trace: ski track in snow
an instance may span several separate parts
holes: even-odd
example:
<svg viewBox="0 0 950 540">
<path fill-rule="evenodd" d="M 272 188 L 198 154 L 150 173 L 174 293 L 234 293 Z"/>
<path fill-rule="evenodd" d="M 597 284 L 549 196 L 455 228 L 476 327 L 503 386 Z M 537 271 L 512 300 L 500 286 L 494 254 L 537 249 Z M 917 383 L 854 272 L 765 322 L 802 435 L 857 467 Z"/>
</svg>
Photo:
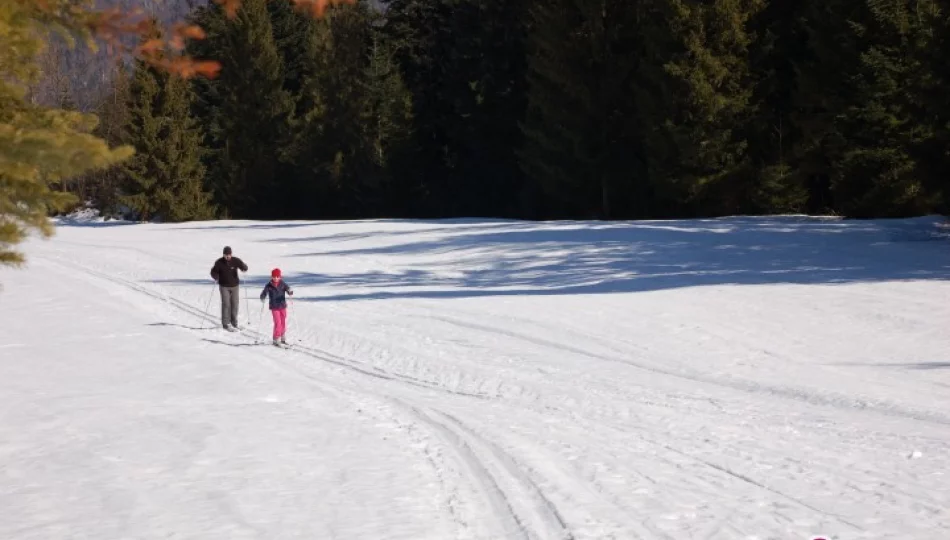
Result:
<svg viewBox="0 0 950 540">
<path fill-rule="evenodd" d="M 460 526 L 470 523 L 476 524 L 473 528 L 477 531 L 493 520 L 499 521 L 496 528 L 485 532 L 487 538 L 524 538 L 528 539 L 549 538 L 573 539 L 569 533 L 551 535 L 552 530 L 565 530 L 565 525 L 550 504 L 530 481 L 519 475 L 519 470 L 509 457 L 496 449 L 489 454 L 495 459 L 507 460 L 501 472 L 489 473 L 487 466 L 479 456 L 485 453 L 472 450 L 476 444 L 483 446 L 489 444 L 467 431 L 455 420 L 449 417 L 453 425 L 433 419 L 432 413 L 426 413 L 400 400 L 392 400 L 402 409 L 410 414 L 412 418 L 408 423 L 395 417 L 391 420 L 403 431 L 414 432 L 420 423 L 432 429 L 439 437 L 441 441 L 449 446 L 460 466 L 466 469 L 466 475 L 489 500 L 491 511 L 476 518 L 457 518 Z M 134 292 L 142 294 L 200 319 L 214 323 L 213 319 L 180 300 L 150 290 L 133 282 L 73 263 L 72 267 L 94 277 Z M 536 523 L 532 526 L 526 526 L 512 508 L 512 502 L 498 483 L 498 476 L 517 486 L 519 490 L 531 490 L 535 496 L 545 502 L 545 510 L 550 516 L 531 516 Z M 292 345 L 290 352 L 304 354 L 314 359 L 345 367 L 360 374 L 385 380 L 398 380 L 403 383 L 423 388 L 431 388 L 412 379 L 389 374 L 379 370 L 367 370 L 343 359 L 334 358 L 306 346 Z M 318 385 L 322 391 L 334 388 L 314 377 L 303 375 L 306 379 Z M 445 462 L 432 458 L 427 448 L 427 460 L 438 469 L 445 467 Z M 252 334 L 245 328 L 237 333 L 245 337 L 252 337 L 256 342 L 263 338 L 258 334 Z M 363 394 L 364 399 L 377 400 L 386 394 Z M 461 500 L 457 492 L 448 496 L 455 501 Z M 477 397 L 477 395 L 448 391 L 452 394 Z M 543 529 L 544 533 L 538 534 L 533 531 Z M 460 533 L 460 537 L 465 538 L 467 533 Z"/>
<path fill-rule="evenodd" d="M 950 438 L 948 346 L 950 256 L 944 241 L 909 244 L 894 241 L 888 221 L 866 225 L 776 219 L 636 224 L 614 247 L 612 229 L 594 224 L 442 223 L 383 222 L 260 224 L 245 222 L 156 226 L 62 227 L 52 241 L 31 243 L 28 253 L 38 276 L 103 288 L 120 303 L 172 326 L 206 355 L 242 354 L 358 411 L 358 418 L 373 417 L 389 448 L 411 454 L 438 482 L 437 505 L 456 538 L 598 539 L 655 538 L 944 538 L 950 536 Z M 879 269 L 882 274 L 941 275 L 940 279 L 877 279 L 874 271 L 846 285 L 828 277 L 827 283 L 706 283 L 703 269 L 729 266 L 719 255 L 742 248 L 764 255 L 719 276 L 808 274 L 792 265 L 808 261 L 817 272 Z M 218 328 L 217 299 L 206 273 L 225 243 L 252 267 L 239 318 L 247 328 L 233 335 Z M 258 325 L 257 295 L 271 266 L 280 266 L 298 293 L 289 316 L 290 349 L 278 351 L 268 344 L 269 316 Z M 620 284 L 641 268 L 677 268 L 645 279 L 683 279 L 680 287 L 624 291 Z M 60 339 L 61 345 L 96 351 L 96 340 L 149 339 L 146 330 Z M 340 538 L 371 537 L 337 515 L 317 516 Z M 800 234 L 779 239 L 790 253 L 769 262 L 769 253 L 779 250 L 758 238 L 763 232 Z M 493 271 L 524 293 L 480 289 Z M 0 350 L 19 355 L 30 345 L 0 334 Z M 905 220 L 895 229 L 911 236 L 930 225 L 926 220 Z M 538 241 L 498 242 L 497 234 L 538 235 Z M 36 278 L 4 272 L 0 275 L 8 288 Z M 434 522 L 426 534 L 418 528 L 409 537 L 445 538 Z M 665 234 L 706 235 L 702 241 L 670 241 Z M 243 532 L 262 538 L 274 531 L 248 525 Z M 579 287 L 577 294 L 545 289 L 552 286 Z M 401 500 L 395 485 L 376 487 Z M 623 247 L 622 266 L 608 258 Z M 301 523 L 290 522 L 285 534 L 301 530 Z M 201 538 L 209 531 L 176 531 Z"/>
</svg>

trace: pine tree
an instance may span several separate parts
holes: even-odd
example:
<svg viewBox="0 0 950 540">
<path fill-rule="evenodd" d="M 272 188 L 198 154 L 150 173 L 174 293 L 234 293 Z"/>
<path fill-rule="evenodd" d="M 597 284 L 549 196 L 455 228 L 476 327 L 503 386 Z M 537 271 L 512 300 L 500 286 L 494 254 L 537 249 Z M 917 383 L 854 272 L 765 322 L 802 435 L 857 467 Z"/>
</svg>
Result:
<svg viewBox="0 0 950 540">
<path fill-rule="evenodd" d="M 282 151 L 282 158 L 287 165 L 288 192 L 292 194 L 291 200 L 286 209 L 289 215 L 300 218 L 324 218 L 336 215 L 340 205 L 335 188 L 329 177 L 327 164 L 330 151 L 325 143 L 327 132 L 326 120 L 329 91 L 324 82 L 334 65 L 327 56 L 332 49 L 331 44 L 332 40 L 329 26 L 325 18 L 319 21 L 309 21 L 305 30 L 296 40 L 284 40 L 300 50 L 300 55 L 296 63 L 297 69 L 291 71 L 293 79 L 287 82 L 290 87 L 299 85 L 299 91 L 290 95 L 294 102 L 294 112 L 290 124 L 292 134 Z"/>
<path fill-rule="evenodd" d="M 201 162 L 202 136 L 191 113 L 191 90 L 188 82 L 179 77 L 162 72 L 142 62 L 138 62 L 132 79 L 130 92 L 129 121 L 126 127 L 126 140 L 136 148 L 136 156 L 129 161 L 125 168 L 128 179 L 120 201 L 132 209 L 139 218 L 146 221 L 157 217 L 170 222 L 208 219 L 213 216 L 209 194 L 203 190 L 205 169 Z"/>
<path fill-rule="evenodd" d="M 25 98 L 27 89 L 37 78 L 37 59 L 52 31 L 66 29 L 43 10 L 44 6 L 31 2 L 12 1 L 0 4 L 0 86 L 0 264 L 14 265 L 24 262 L 24 256 L 15 248 L 33 230 L 48 238 L 54 232 L 47 216 L 51 211 L 61 209 L 76 199 L 71 195 L 51 190 L 50 185 L 90 171 L 107 167 L 130 156 L 133 150 L 125 147 L 110 149 L 106 143 L 90 133 L 96 126 L 96 118 L 90 115 L 36 106 Z"/>
<path fill-rule="evenodd" d="M 444 0 L 382 0 L 386 7 L 385 31 L 389 42 L 396 46 L 396 58 L 406 85 L 411 94 L 414 116 L 412 154 L 405 170 L 406 184 L 413 178 L 417 186 L 418 199 L 413 207 L 417 214 L 430 216 L 449 215 L 447 187 L 451 182 L 451 161 L 454 155 L 454 147 L 446 130 L 455 96 L 445 88 L 444 79 L 453 74 L 454 55 L 451 21 L 452 10 Z"/>
<path fill-rule="evenodd" d="M 130 121 L 129 112 L 130 98 L 130 76 L 124 63 L 118 61 L 113 68 L 108 89 L 101 94 L 95 106 L 95 112 L 100 121 L 94 133 L 113 146 L 125 143 L 125 130 Z M 122 164 L 90 174 L 91 197 L 95 207 L 99 209 L 101 215 L 108 219 L 118 214 L 120 187 L 125 177 Z"/>
<path fill-rule="evenodd" d="M 523 144 L 523 133 L 520 128 L 527 108 L 525 71 L 526 63 L 528 0 L 470 0 L 453 7 L 450 30 L 454 40 L 451 52 L 452 73 L 444 77 L 446 97 L 452 100 L 453 108 L 446 133 L 453 146 L 450 188 L 453 212 L 462 215 L 515 216 L 521 209 L 520 196 L 524 188 L 524 174 L 519 165 L 517 151 Z"/>
<path fill-rule="evenodd" d="M 404 81 L 412 96 L 413 118 L 412 159 L 402 169 L 406 172 L 405 186 L 416 181 L 426 206 L 418 212 L 433 216 L 462 215 L 513 215 L 519 210 L 518 197 L 524 183 L 516 152 L 521 145 L 522 134 L 519 128 L 525 109 L 524 66 L 526 0 L 384 0 L 387 6 L 385 31 L 395 51 Z"/>
<path fill-rule="evenodd" d="M 281 61 L 284 80 L 283 87 L 295 100 L 300 95 L 304 79 L 313 69 L 313 63 L 314 59 L 307 54 L 310 40 L 317 22 L 295 7 L 291 0 L 272 0 L 267 3 L 268 13 L 271 21 L 274 43 Z"/>
<path fill-rule="evenodd" d="M 914 156 L 914 149 L 932 139 L 934 134 L 927 119 L 931 114 L 917 107 L 917 81 L 926 76 L 923 53 L 931 41 L 930 29 L 920 10 L 931 1 L 868 0 L 866 10 L 860 19 L 849 21 L 856 39 L 864 43 L 859 61 L 850 76 L 851 99 L 840 115 L 838 125 L 845 142 L 840 161 L 835 166 L 832 181 L 832 190 L 842 212 L 847 215 L 857 217 L 918 215 L 930 211 L 937 203 L 933 194 L 926 189 L 920 175 L 921 165 Z"/>
<path fill-rule="evenodd" d="M 528 109 L 524 123 L 525 143 L 519 155 L 528 180 L 528 198 L 542 200 L 536 216 L 610 219 L 628 216 L 644 217 L 658 210 L 652 207 L 651 163 L 662 151 L 662 141 L 656 140 L 652 128 L 658 121 L 657 112 L 665 94 L 662 69 L 657 59 L 668 37 L 657 30 L 664 22 L 659 4 L 650 1 L 628 2 L 621 0 L 555 0 L 534 5 L 531 12 L 528 69 Z"/>
<path fill-rule="evenodd" d="M 131 83 L 130 121 L 126 128 L 127 138 L 136 148 L 136 155 L 123 168 L 128 179 L 122 191 L 127 194 L 119 196 L 119 202 L 129 207 L 140 220 L 147 221 L 153 218 L 164 201 L 160 200 L 164 188 L 157 170 L 161 165 L 153 162 L 153 156 L 157 156 L 159 149 L 163 142 L 160 135 L 162 120 L 156 113 L 161 104 L 159 96 L 161 89 L 157 75 L 142 65 L 138 65 L 135 70 Z"/>
<path fill-rule="evenodd" d="M 921 51 L 922 63 L 922 75 L 916 79 L 916 91 L 918 96 L 916 115 L 930 126 L 932 137 L 916 147 L 915 153 L 924 187 L 933 195 L 934 210 L 945 215 L 950 215 L 950 102 L 946 98 L 950 82 L 950 63 L 946 62 L 950 54 L 950 4 L 931 1 L 922 2 L 918 10 L 922 20 L 921 24 L 925 35 L 929 35 L 928 47 Z"/>
<path fill-rule="evenodd" d="M 770 2 L 751 20 L 751 27 L 757 38 L 750 46 L 750 67 L 755 84 L 752 100 L 757 112 L 745 135 L 749 142 L 749 153 L 758 176 L 758 181 L 748 199 L 757 210 L 767 212 L 802 212 L 809 208 L 809 193 L 807 189 L 807 178 L 798 167 L 801 155 L 802 139 L 800 126 L 795 122 L 796 114 L 794 101 L 799 91 L 799 73 L 795 68 L 811 53 L 805 31 L 804 16 L 810 0 L 798 2 Z M 820 202 L 810 208 L 821 208 Z"/>
<path fill-rule="evenodd" d="M 744 128 L 756 112 L 752 97 L 754 82 L 749 72 L 748 51 L 753 38 L 749 31 L 749 21 L 763 8 L 764 0 L 669 0 L 673 11 L 670 21 L 672 34 L 679 44 L 666 68 L 673 80 L 672 91 L 676 98 L 674 107 L 663 128 L 673 142 L 675 152 L 662 174 L 666 184 L 674 188 L 674 197 L 692 199 L 707 213 L 733 213 L 754 210 L 762 204 L 747 200 L 748 194 L 755 193 L 754 176 L 749 157 Z"/>
<path fill-rule="evenodd" d="M 398 213 L 411 195 L 412 186 L 397 184 L 398 178 L 393 172 L 403 157 L 412 129 L 412 108 L 411 95 L 405 85 L 395 60 L 393 47 L 377 28 L 380 15 L 368 11 L 366 22 L 369 26 L 367 41 L 363 46 L 363 68 L 360 83 L 364 90 L 360 100 L 359 120 L 361 135 L 361 159 L 365 161 L 366 180 L 360 180 L 361 200 L 367 200 L 367 194 L 372 194 L 370 205 L 360 209 L 363 215 L 378 215 L 382 212 Z"/>
<path fill-rule="evenodd" d="M 168 181 L 167 197 L 168 201 L 166 214 L 168 220 L 174 222 L 213 219 L 216 211 L 211 203 L 212 194 L 204 189 L 206 170 L 200 159 L 205 150 L 203 146 L 203 133 L 191 112 L 193 97 L 191 87 L 187 81 L 174 75 L 167 75 L 164 82 L 162 106 L 160 112 L 166 124 L 163 133 L 164 143 L 160 150 L 167 160 L 162 170 Z"/>
<path fill-rule="evenodd" d="M 380 15 L 362 2 L 331 9 L 324 20 L 316 22 L 309 40 L 307 52 L 312 67 L 305 72 L 299 103 L 297 124 L 301 129 L 295 159 L 303 171 L 300 176 L 307 179 L 305 189 L 317 206 L 318 216 L 359 217 L 392 210 L 396 199 L 405 200 L 394 190 L 391 164 L 399 155 L 408 136 L 411 120 L 410 98 L 393 59 L 393 53 L 384 36 L 377 30 Z"/>
<path fill-rule="evenodd" d="M 411 96 L 406 88 L 395 60 L 393 47 L 380 32 L 375 30 L 370 33 L 370 40 L 366 53 L 368 57 L 363 75 L 366 81 L 367 97 L 362 108 L 364 120 L 369 127 L 373 161 L 378 166 L 385 167 L 393 157 L 393 148 L 402 142 L 408 135 L 411 125 Z M 370 19 L 371 25 L 376 19 Z"/>
<path fill-rule="evenodd" d="M 795 198 L 805 198 L 802 209 L 812 213 L 835 212 L 838 206 L 831 190 L 832 177 L 846 147 L 841 131 L 840 120 L 842 111 L 857 98 L 850 78 L 860 60 L 863 45 L 853 33 L 851 23 L 866 10 L 862 3 L 845 0 L 807 0 L 802 2 L 784 4 L 772 2 L 760 18 L 758 31 L 765 36 L 756 53 L 756 65 L 764 79 L 760 79 L 757 103 L 761 106 L 757 129 L 753 137 L 753 151 L 765 176 L 771 172 L 786 174 L 784 181 L 792 196 L 773 210 L 797 210 Z M 797 194 L 796 189 L 805 189 L 805 194 Z"/>
<path fill-rule="evenodd" d="M 221 64 L 220 76 L 212 81 L 201 80 L 194 85 L 199 100 L 194 109 L 207 129 L 210 152 L 206 163 L 214 183 L 215 197 L 227 217 L 268 218 L 280 216 L 288 196 L 278 178 L 279 160 L 289 135 L 293 99 L 283 87 L 284 77 L 281 61 L 275 43 L 266 0 L 244 0 L 235 18 L 229 18 L 221 6 L 214 4 L 200 8 L 192 19 L 206 31 L 206 39 L 189 44 L 189 52 L 197 57 L 217 59 Z"/>
</svg>

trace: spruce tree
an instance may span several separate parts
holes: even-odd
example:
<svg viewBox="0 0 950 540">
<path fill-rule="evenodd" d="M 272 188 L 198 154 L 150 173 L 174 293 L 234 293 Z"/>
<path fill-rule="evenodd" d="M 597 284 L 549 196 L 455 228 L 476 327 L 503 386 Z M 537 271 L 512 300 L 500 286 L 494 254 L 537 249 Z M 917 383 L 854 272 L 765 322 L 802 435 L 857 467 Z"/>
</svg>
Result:
<svg viewBox="0 0 950 540">
<path fill-rule="evenodd" d="M 130 115 L 129 122 L 126 128 L 127 138 L 137 150 L 136 155 L 124 167 L 126 177 L 119 202 L 132 210 L 138 219 L 148 221 L 159 212 L 160 200 L 163 189 L 158 172 L 159 164 L 153 164 L 151 154 L 157 155 L 162 142 L 160 135 L 162 121 L 156 113 L 161 104 L 159 96 L 161 89 L 157 75 L 142 65 L 137 65 L 131 83 L 129 111 Z M 145 154 L 140 153 L 145 149 Z"/>
<path fill-rule="evenodd" d="M 129 121 L 125 129 L 128 143 L 136 147 L 136 155 L 124 166 L 127 178 L 120 201 L 132 209 L 138 218 L 146 221 L 156 218 L 171 222 L 207 219 L 213 217 L 213 210 L 209 204 L 210 196 L 203 188 L 205 169 L 201 162 L 202 136 L 191 113 L 191 91 L 188 81 L 159 71 L 143 62 L 137 62 L 130 89 Z"/>
<path fill-rule="evenodd" d="M 915 152 L 924 186 L 933 196 L 934 210 L 945 215 L 950 215 L 950 102 L 947 98 L 947 90 L 950 86 L 950 63 L 946 62 L 950 55 L 950 6 L 934 1 L 922 3 L 920 10 L 924 32 L 930 36 L 928 47 L 921 51 L 922 63 L 922 75 L 916 79 L 917 103 L 917 116 L 923 119 L 931 127 L 932 137 L 916 147 Z"/>
<path fill-rule="evenodd" d="M 531 12 L 531 31 L 529 37 L 527 112 L 524 124 L 525 144 L 519 155 L 528 180 L 529 198 L 543 206 L 537 211 L 540 216 L 561 217 L 592 216 L 599 206 L 596 181 L 586 174 L 586 156 L 577 155 L 588 135 L 586 128 L 595 119 L 585 99 L 592 76 L 586 69 L 586 52 L 580 30 L 584 23 L 570 1 L 557 0 L 533 5 Z M 594 125 L 594 129 L 606 130 L 606 126 Z"/>
<path fill-rule="evenodd" d="M 519 154 L 528 182 L 527 198 L 541 201 L 533 215 L 538 217 L 611 218 L 650 215 L 658 210 L 652 207 L 651 162 L 663 153 L 662 143 L 651 130 L 666 94 L 659 52 L 663 50 L 668 36 L 657 30 L 663 23 L 661 6 L 652 1 L 630 2 L 619 0 L 555 0 L 534 5 L 531 11 L 527 79 L 527 112 L 523 127 L 526 140 Z"/>
<path fill-rule="evenodd" d="M 306 191 L 310 194 L 320 216 L 337 216 L 356 217 L 395 211 L 394 201 L 405 198 L 393 190 L 392 161 L 398 158 L 409 133 L 411 118 L 411 102 L 393 58 L 393 53 L 384 36 L 377 29 L 380 16 L 362 1 L 355 5 L 329 9 L 326 19 L 316 22 L 309 40 L 307 54 L 313 68 L 306 70 L 302 87 L 297 125 L 300 129 L 295 161 L 299 163 L 307 182 Z"/>
<path fill-rule="evenodd" d="M 431 216 L 460 215 L 514 215 L 519 209 L 518 199 L 523 183 L 516 152 L 521 145 L 522 134 L 519 125 L 525 112 L 524 61 L 526 0 L 386 0 L 386 33 L 395 50 L 404 81 L 412 96 L 413 116 L 412 160 L 403 167 L 406 185 L 417 181 L 426 205 L 418 213 Z"/>
<path fill-rule="evenodd" d="M 758 38 L 750 46 L 750 66 L 755 84 L 752 100 L 757 113 L 747 128 L 746 136 L 749 141 L 749 153 L 758 176 L 758 181 L 750 200 L 759 212 L 801 212 L 809 208 L 809 196 L 806 178 L 798 167 L 801 151 L 801 130 L 795 121 L 794 100 L 799 90 L 799 79 L 796 67 L 809 52 L 809 45 L 805 35 L 804 14 L 808 7 L 808 0 L 800 2 L 768 2 L 764 9 L 751 20 L 751 28 Z"/>
<path fill-rule="evenodd" d="M 314 59 L 308 56 L 307 52 L 316 21 L 296 7 L 291 0 L 271 0 L 266 4 L 271 23 L 274 43 L 281 60 L 284 81 L 282 86 L 294 99 L 300 95 L 305 76 L 312 71 Z"/>
<path fill-rule="evenodd" d="M 220 75 L 212 81 L 202 80 L 194 84 L 198 99 L 196 110 L 207 130 L 210 153 L 206 162 L 213 181 L 215 197 L 227 217 L 268 218 L 280 216 L 288 198 L 279 180 L 278 170 L 283 146 L 287 143 L 293 100 L 283 87 L 284 79 L 282 64 L 275 44 L 266 0 L 244 0 L 235 18 L 229 18 L 220 4 L 213 4 L 200 8 L 192 19 L 206 31 L 206 39 L 189 44 L 189 53 L 201 58 L 214 58 L 221 63 Z"/>
<path fill-rule="evenodd" d="M 850 78 L 859 62 L 863 45 L 852 30 L 852 21 L 860 18 L 865 9 L 863 3 L 846 0 L 809 0 L 781 6 L 773 2 L 762 16 L 770 17 L 773 25 L 781 24 L 768 66 L 780 71 L 775 80 L 763 82 L 759 95 L 772 97 L 759 100 L 763 105 L 756 140 L 760 143 L 758 157 L 765 166 L 785 165 L 791 178 L 805 189 L 807 194 L 804 210 L 813 213 L 837 212 L 838 204 L 831 189 L 832 178 L 846 148 L 840 127 L 841 112 L 857 98 Z M 775 148 L 770 152 L 762 150 L 761 142 L 772 140 Z"/>
<path fill-rule="evenodd" d="M 164 142 L 160 153 L 168 159 L 162 171 L 166 174 L 169 182 L 167 220 L 175 222 L 212 219 L 216 213 L 211 201 L 213 195 L 205 189 L 205 178 L 206 170 L 200 159 L 204 151 L 202 132 L 191 112 L 191 105 L 193 98 L 191 87 L 187 81 L 174 75 L 165 76 L 162 107 L 160 111 L 166 124 L 163 133 Z"/>
<path fill-rule="evenodd" d="M 447 78 L 446 96 L 454 101 L 454 112 L 447 135 L 454 142 L 453 179 L 448 186 L 452 193 L 453 212 L 464 215 L 515 216 L 521 211 L 520 197 L 524 187 L 524 174 L 519 165 L 517 152 L 523 143 L 523 133 L 520 128 L 527 108 L 525 81 L 528 7 L 532 2 L 525 0 L 471 0 L 454 7 L 451 29 L 454 38 L 452 74 Z"/>
<path fill-rule="evenodd" d="M 401 177 L 393 172 L 401 164 L 412 130 L 412 108 L 411 95 L 405 85 L 394 57 L 394 48 L 377 28 L 381 15 L 367 11 L 367 21 L 369 28 L 363 54 L 362 86 L 365 90 L 360 99 L 359 122 L 361 129 L 361 152 L 366 164 L 366 180 L 360 181 L 361 192 L 374 194 L 370 207 L 360 208 L 363 215 L 377 215 L 381 213 L 398 214 L 411 196 L 412 186 L 398 183 Z M 366 195 L 361 195 L 360 199 L 366 200 Z"/>
<path fill-rule="evenodd" d="M 292 96 L 295 111 L 291 121 L 292 136 L 283 150 L 282 156 L 289 165 L 291 181 L 287 189 L 293 194 L 293 200 L 287 208 L 289 215 L 301 218 L 324 218 L 336 215 L 340 205 L 338 196 L 328 174 L 329 149 L 325 143 L 328 133 L 326 122 L 327 106 L 330 91 L 324 82 L 334 65 L 328 57 L 332 40 L 328 23 L 325 18 L 319 21 L 309 21 L 307 29 L 294 44 L 302 50 L 298 63 L 299 71 L 295 74 L 300 79 L 290 84 L 299 84 L 300 90 Z"/>
<path fill-rule="evenodd" d="M 124 63 L 118 61 L 112 69 L 109 88 L 100 95 L 95 107 L 95 112 L 100 121 L 94 133 L 113 146 L 123 144 L 125 140 L 125 128 L 129 124 L 130 86 L 130 75 Z M 119 165 L 89 174 L 92 187 L 92 199 L 100 214 L 108 219 L 116 215 L 119 209 L 120 186 L 125 177 Z"/>
<path fill-rule="evenodd" d="M 27 88 L 38 79 L 38 55 L 42 52 L 52 32 L 71 29 L 63 26 L 69 20 L 49 17 L 50 4 L 14 1 L 0 3 L 0 91 L 0 264 L 15 265 L 24 262 L 24 256 L 15 248 L 33 230 L 45 237 L 53 235 L 53 228 L 47 216 L 51 212 L 65 208 L 76 199 L 70 194 L 52 191 L 50 185 L 87 172 L 104 168 L 128 158 L 133 151 L 127 147 L 111 149 L 106 142 L 91 134 L 97 123 L 96 117 L 76 112 L 36 106 L 26 98 Z"/>
<path fill-rule="evenodd" d="M 412 155 L 405 174 L 417 182 L 419 199 L 414 206 L 418 215 L 436 216 L 450 214 L 447 187 L 451 182 L 451 161 L 454 155 L 454 146 L 446 131 L 455 96 L 445 88 L 444 79 L 452 75 L 454 58 L 452 28 L 450 24 L 452 10 L 444 0 L 382 0 L 386 7 L 386 31 L 389 41 L 397 46 L 396 59 L 412 97 L 414 117 Z"/>
<path fill-rule="evenodd" d="M 765 0 L 668 0 L 672 9 L 670 29 L 678 44 L 666 68 L 673 81 L 671 89 L 675 98 L 675 104 L 663 128 L 672 141 L 675 151 L 661 173 L 665 185 L 673 188 L 674 198 L 695 200 L 695 213 L 733 213 L 756 210 L 762 204 L 747 199 L 757 191 L 744 130 L 756 112 L 752 98 L 754 83 L 749 70 L 748 48 L 754 39 L 749 30 L 750 19 L 762 9 Z"/>
<path fill-rule="evenodd" d="M 915 148 L 925 144 L 935 136 L 928 118 L 932 114 L 918 106 L 917 80 L 928 76 L 923 54 L 931 44 L 931 29 L 921 10 L 929 1 L 868 0 L 860 19 L 851 20 L 850 25 L 855 36 L 863 45 L 859 61 L 849 77 L 852 98 L 840 115 L 838 123 L 845 147 L 833 172 L 832 189 L 842 214 L 857 217 L 918 215 L 932 210 L 937 203 L 932 192 L 928 191 L 920 174 L 921 166 L 914 154 Z"/>
</svg>

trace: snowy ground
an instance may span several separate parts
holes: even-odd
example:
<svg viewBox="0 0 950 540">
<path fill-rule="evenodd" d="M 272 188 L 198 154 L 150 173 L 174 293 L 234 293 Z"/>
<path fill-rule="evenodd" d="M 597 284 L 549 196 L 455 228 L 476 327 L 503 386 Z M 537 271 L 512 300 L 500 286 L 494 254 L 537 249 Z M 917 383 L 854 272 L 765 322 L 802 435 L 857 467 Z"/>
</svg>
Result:
<svg viewBox="0 0 950 540">
<path fill-rule="evenodd" d="M 671 222 L 535 224 L 503 221 L 306 223 L 223 222 L 169 225 L 64 222 L 53 239 L 28 244 L 29 267 L 0 273 L 0 539 L 55 538 L 564 539 L 947 539 L 950 534 L 950 243 L 934 219 L 856 222 L 789 217 Z M 207 272 L 226 244 L 250 266 L 240 334 L 225 333 L 218 325 L 218 297 Z M 293 351 L 256 343 L 258 328 L 268 335 L 271 323 L 256 297 L 275 265 L 297 291 L 289 322 Z"/>
</svg>

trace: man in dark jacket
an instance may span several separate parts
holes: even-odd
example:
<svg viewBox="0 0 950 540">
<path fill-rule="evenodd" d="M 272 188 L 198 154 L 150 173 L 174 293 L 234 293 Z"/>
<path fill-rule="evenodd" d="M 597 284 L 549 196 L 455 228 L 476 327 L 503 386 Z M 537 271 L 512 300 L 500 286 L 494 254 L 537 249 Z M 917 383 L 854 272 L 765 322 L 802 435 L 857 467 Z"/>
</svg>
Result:
<svg viewBox="0 0 950 540">
<path fill-rule="evenodd" d="M 248 271 L 247 265 L 239 258 L 232 256 L 232 249 L 227 245 L 223 251 L 223 256 L 216 261 L 211 270 L 211 276 L 218 283 L 221 296 L 221 319 L 223 328 L 230 331 L 235 331 L 239 329 L 238 322 L 238 317 L 240 301 L 239 288 L 240 280 L 238 276 L 238 269 L 244 272 Z"/>
</svg>

